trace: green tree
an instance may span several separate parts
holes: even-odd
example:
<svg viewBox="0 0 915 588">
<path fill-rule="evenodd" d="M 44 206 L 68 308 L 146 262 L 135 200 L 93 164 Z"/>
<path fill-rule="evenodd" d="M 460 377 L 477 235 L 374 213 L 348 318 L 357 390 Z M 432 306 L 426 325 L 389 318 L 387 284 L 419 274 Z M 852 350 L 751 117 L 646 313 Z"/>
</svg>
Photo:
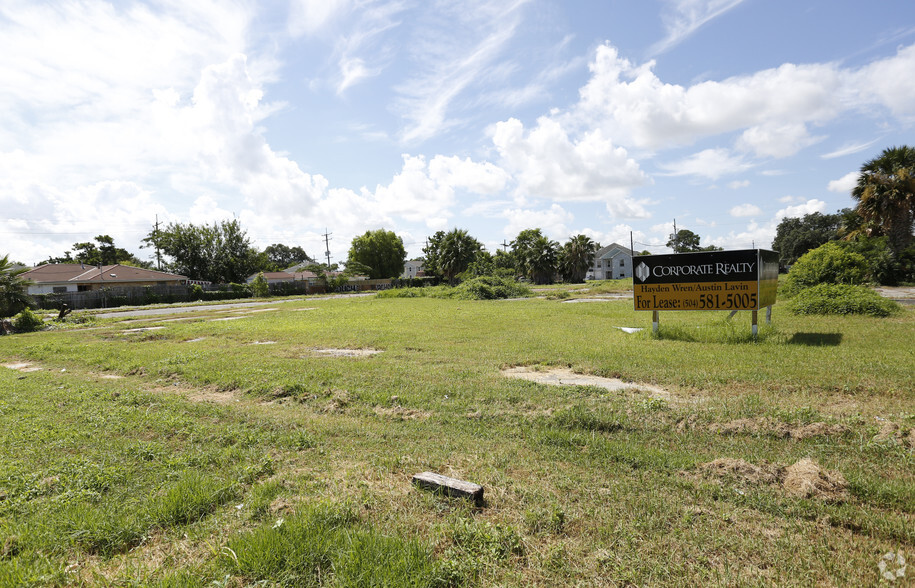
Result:
<svg viewBox="0 0 915 588">
<path fill-rule="evenodd" d="M 264 269 L 268 271 L 281 271 L 297 264 L 312 261 L 305 251 L 299 246 L 289 246 L 282 244 L 271 244 L 265 248 L 264 253 L 266 260 L 266 265 Z"/>
<path fill-rule="evenodd" d="M 31 305 L 32 301 L 27 292 L 28 281 L 21 278 L 21 274 L 29 268 L 17 268 L 8 260 L 10 256 L 6 255 L 0 259 L 0 318 L 14 316 Z"/>
<path fill-rule="evenodd" d="M 402 239 L 393 232 L 380 229 L 373 231 L 368 231 L 364 234 L 354 238 L 349 251 L 347 265 L 354 262 L 369 268 L 369 279 L 380 279 L 397 277 L 403 272 L 406 256 L 406 252 Z"/>
<path fill-rule="evenodd" d="M 205 280 L 217 283 L 241 283 L 258 268 L 258 252 L 251 245 L 246 233 L 236 219 L 202 226 L 191 224 L 171 223 L 162 230 L 150 233 L 143 241 L 155 247 L 157 240 L 160 252 L 173 259 L 167 266 L 169 270 L 193 279 Z"/>
<path fill-rule="evenodd" d="M 597 246 L 594 241 L 585 235 L 580 234 L 570 238 L 559 251 L 559 267 L 564 281 L 578 283 L 583 282 L 587 273 L 593 262 Z"/>
<path fill-rule="evenodd" d="M 438 248 L 438 265 L 444 277 L 453 285 L 458 274 L 464 272 L 482 250 L 483 246 L 479 241 L 469 235 L 466 230 L 455 228 L 444 235 Z"/>
<path fill-rule="evenodd" d="M 913 240 L 913 227 L 915 227 L 915 148 L 904 146 L 885 149 L 880 156 L 863 164 L 856 186 L 852 191 L 852 196 L 857 202 L 856 211 L 865 220 L 870 236 L 886 235 L 895 258 L 900 260 L 904 251 Z"/>
<path fill-rule="evenodd" d="M 559 244 L 550 240 L 542 234 L 541 229 L 525 229 L 511 242 L 512 248 L 512 255 L 516 258 L 517 269 L 534 283 L 541 284 L 551 283 L 557 271 L 558 252 Z"/>
<path fill-rule="evenodd" d="M 82 242 L 76 243 L 72 246 L 73 256 L 69 250 L 61 257 L 50 257 L 45 263 L 80 263 L 93 266 L 122 264 L 151 269 L 152 263 L 141 260 L 125 249 L 116 246 L 112 237 L 108 235 L 99 235 L 94 238 L 94 242 Z"/>
<path fill-rule="evenodd" d="M 443 273 L 440 266 L 441 245 L 446 235 L 445 231 L 438 231 L 427 239 L 426 245 L 423 249 L 424 256 L 423 259 L 423 270 L 426 276 L 437 276 L 441 277 Z"/>
<path fill-rule="evenodd" d="M 700 236 L 687 229 L 679 229 L 676 233 L 671 235 L 669 241 L 665 244 L 676 253 L 691 252 L 701 251 L 700 242 Z"/>
<path fill-rule="evenodd" d="M 830 241 L 835 241 L 841 237 L 846 223 L 847 214 L 852 209 L 845 209 L 833 214 L 811 213 L 799 218 L 795 217 L 782 219 L 777 226 L 775 238 L 772 243 L 772 248 L 779 253 L 779 261 L 781 266 L 788 266 L 793 264 L 804 254 Z"/>
</svg>

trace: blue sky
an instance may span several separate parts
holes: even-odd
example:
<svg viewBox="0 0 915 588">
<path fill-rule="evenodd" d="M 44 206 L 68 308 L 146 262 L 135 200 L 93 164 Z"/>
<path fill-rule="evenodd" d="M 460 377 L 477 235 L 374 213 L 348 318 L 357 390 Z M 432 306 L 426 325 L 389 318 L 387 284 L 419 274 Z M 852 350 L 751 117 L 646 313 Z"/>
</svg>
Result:
<svg viewBox="0 0 915 588">
<path fill-rule="evenodd" d="M 524 229 L 538 227 L 560 243 L 581 232 L 604 244 L 634 240 L 637 248 L 662 253 L 673 223 L 700 234 L 703 243 L 731 248 L 768 247 L 782 218 L 849 207 L 856 171 L 888 146 L 915 143 L 915 4 L 908 0 L 849 1 L 837 0 L 480 1 L 414 0 L 165 1 L 133 2 L 7 0 L 0 5 L 0 230 L 0 253 L 27 264 L 62 254 L 74 243 L 109 233 L 119 246 L 149 258 L 138 246 L 155 221 L 207 223 L 237 217 L 257 247 L 282 242 L 323 257 L 325 231 L 332 233 L 331 260 L 344 261 L 352 236 L 381 227 L 401 235 L 412 258 L 436 230 L 465 228 L 492 251 Z"/>
</svg>

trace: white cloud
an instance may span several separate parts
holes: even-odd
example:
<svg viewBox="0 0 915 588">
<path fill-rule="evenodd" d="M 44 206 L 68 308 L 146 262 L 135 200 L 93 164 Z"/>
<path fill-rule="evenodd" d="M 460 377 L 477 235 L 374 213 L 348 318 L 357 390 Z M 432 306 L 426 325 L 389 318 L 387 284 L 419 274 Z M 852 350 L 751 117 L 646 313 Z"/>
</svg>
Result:
<svg viewBox="0 0 915 588">
<path fill-rule="evenodd" d="M 757 206 L 752 204 L 746 203 L 733 207 L 729 212 L 730 215 L 736 217 L 751 217 L 760 215 L 763 211 Z"/>
<path fill-rule="evenodd" d="M 730 182 L 727 186 L 732 189 L 739 189 L 748 187 L 750 184 L 750 180 L 738 180 L 740 181 L 734 181 Z"/>
<path fill-rule="evenodd" d="M 841 86 L 841 76 L 833 65 L 783 65 L 776 69 L 764 70 L 749 76 L 733 77 L 720 82 L 708 81 L 688 87 L 663 83 L 652 71 L 654 61 L 638 66 L 621 57 L 613 46 L 603 45 L 598 48 L 591 66 L 592 77 L 582 89 L 577 115 L 600 125 L 619 141 L 651 149 L 692 143 L 702 137 L 753 127 L 776 121 L 783 125 L 822 121 L 832 118 L 842 109 L 835 96 Z"/>
<path fill-rule="evenodd" d="M 809 199 L 805 203 L 794 206 L 789 206 L 779 210 L 775 213 L 775 217 L 778 221 L 784 218 L 796 218 L 816 212 L 822 213 L 826 205 L 824 201 L 816 199 Z"/>
<path fill-rule="evenodd" d="M 724 175 L 740 173 L 749 169 L 753 166 L 739 157 L 731 155 L 727 149 L 707 149 L 681 160 L 660 165 L 661 168 L 666 170 L 666 175 L 677 176 L 693 175 L 715 180 Z"/>
<path fill-rule="evenodd" d="M 499 69 L 497 59 L 506 49 L 520 25 L 520 9 L 530 0 L 515 0 L 507 4 L 491 3 L 484 0 L 469 2 L 459 2 L 452 4 L 439 4 L 441 25 L 429 28 L 415 40 L 414 54 L 417 58 L 416 75 L 398 88 L 401 95 L 398 106 L 399 112 L 409 122 L 403 134 L 403 141 L 409 143 L 427 140 L 457 122 L 449 113 L 453 103 L 463 92 L 479 83 L 484 73 Z"/>
<path fill-rule="evenodd" d="M 845 194 L 849 194 L 856 185 L 860 174 L 857 172 L 850 172 L 841 178 L 829 182 L 827 187 L 828 191 Z"/>
<path fill-rule="evenodd" d="M 598 130 L 587 133 L 578 140 L 572 140 L 557 120 L 543 117 L 533 129 L 526 133 L 522 123 L 514 118 L 495 125 L 492 138 L 501 158 L 502 166 L 512 173 L 518 184 L 517 192 L 523 197 L 545 198 L 560 201 L 603 201 L 611 213 L 625 218 L 641 218 L 647 215 L 642 203 L 631 198 L 628 194 L 631 189 L 647 182 L 647 178 L 633 159 L 629 158 L 625 149 L 617 147 Z"/>
<path fill-rule="evenodd" d="M 877 141 L 876 139 L 865 143 L 855 144 L 846 144 L 834 151 L 821 155 L 821 159 L 832 159 L 860 152 L 875 144 Z"/>
<path fill-rule="evenodd" d="M 668 4 L 672 5 L 672 10 L 663 15 L 667 31 L 667 36 L 652 47 L 650 53 L 654 55 L 660 54 L 683 41 L 705 24 L 718 17 L 740 4 L 744 0 L 668 0 Z"/>
<path fill-rule="evenodd" d="M 859 108 L 874 104 L 885 106 L 896 116 L 911 122 L 915 116 L 915 101 L 911 100 L 915 93 L 915 76 L 910 75 L 915 69 L 915 44 L 907 47 L 900 47 L 895 56 L 873 62 L 848 75 L 846 92 L 851 95 L 854 106 Z"/>
<path fill-rule="evenodd" d="M 473 162 L 470 158 L 461 159 L 455 156 L 449 157 L 438 155 L 432 159 L 429 165 L 429 173 L 431 178 L 438 183 L 457 188 L 464 188 L 478 194 L 494 194 L 503 190 L 510 178 L 509 174 L 502 169 L 488 162 L 482 163 Z"/>
<path fill-rule="evenodd" d="M 793 155 L 802 149 L 820 140 L 809 135 L 805 124 L 799 123 L 780 124 L 776 122 L 768 122 L 747 129 L 737 141 L 737 147 L 742 150 L 754 153 L 759 157 L 785 158 Z"/>
<path fill-rule="evenodd" d="M 915 78 L 904 72 L 915 71 L 915 45 L 900 49 L 896 56 L 876 61 L 859 69 L 842 68 L 835 63 L 798 65 L 787 63 L 775 68 L 717 81 L 706 81 L 687 86 L 664 83 L 653 71 L 654 61 L 638 65 L 620 56 L 617 48 L 603 44 L 596 51 L 591 66 L 591 78 L 580 91 L 580 102 L 570 116 L 580 124 L 600 128 L 619 144 L 648 149 L 660 149 L 691 144 L 702 138 L 742 130 L 738 146 L 759 156 L 774 157 L 794 153 L 818 140 L 807 133 L 808 125 L 822 125 L 851 110 L 867 115 L 884 108 L 904 120 L 915 118 Z"/>
<path fill-rule="evenodd" d="M 523 229 L 540 228 L 545 235 L 551 239 L 558 241 L 568 240 L 569 232 L 568 226 L 574 221 L 574 216 L 557 204 L 553 204 L 549 209 L 543 210 L 515 209 L 507 209 L 502 212 L 507 222 L 502 233 L 509 239 L 516 237 Z"/>
<path fill-rule="evenodd" d="M 297 36 L 316 33 L 327 27 L 328 23 L 341 14 L 347 11 L 352 4 L 352 0 L 291 0 L 290 5 L 288 24 L 288 29 L 293 36 Z"/>
</svg>

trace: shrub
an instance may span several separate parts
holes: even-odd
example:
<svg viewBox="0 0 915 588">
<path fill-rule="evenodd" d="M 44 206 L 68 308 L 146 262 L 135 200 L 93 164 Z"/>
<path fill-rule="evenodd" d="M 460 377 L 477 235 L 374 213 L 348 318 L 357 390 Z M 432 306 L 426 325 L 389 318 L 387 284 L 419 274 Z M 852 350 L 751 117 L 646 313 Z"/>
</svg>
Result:
<svg viewBox="0 0 915 588">
<path fill-rule="evenodd" d="M 820 284 L 802 291 L 789 302 L 789 310 L 794 314 L 840 315 L 857 314 L 884 317 L 899 312 L 900 306 L 896 303 L 881 296 L 874 291 L 864 286 L 841 284 Z"/>
<path fill-rule="evenodd" d="M 481 276 L 462 283 L 453 289 L 452 297 L 462 299 L 473 299 L 478 300 L 501 299 L 530 296 L 531 292 L 528 286 L 509 280 L 492 276 Z"/>
<path fill-rule="evenodd" d="M 39 317 L 33 313 L 30 309 L 26 308 L 13 318 L 13 326 L 16 331 L 24 333 L 37 331 L 44 327 L 44 321 Z"/>
<path fill-rule="evenodd" d="M 192 284 L 189 289 L 188 294 L 189 299 L 194 301 L 198 301 L 202 299 L 204 295 L 204 292 L 202 286 L 198 284 Z"/>
<path fill-rule="evenodd" d="M 262 272 L 260 272 L 255 278 L 250 285 L 251 291 L 254 297 L 265 297 L 269 295 L 269 285 Z"/>
<path fill-rule="evenodd" d="M 785 283 L 785 293 L 790 296 L 794 295 L 805 289 L 821 284 L 860 284 L 866 281 L 868 274 L 868 264 L 863 256 L 848 250 L 840 245 L 833 242 L 829 242 L 801 256 L 791 269 Z"/>
</svg>

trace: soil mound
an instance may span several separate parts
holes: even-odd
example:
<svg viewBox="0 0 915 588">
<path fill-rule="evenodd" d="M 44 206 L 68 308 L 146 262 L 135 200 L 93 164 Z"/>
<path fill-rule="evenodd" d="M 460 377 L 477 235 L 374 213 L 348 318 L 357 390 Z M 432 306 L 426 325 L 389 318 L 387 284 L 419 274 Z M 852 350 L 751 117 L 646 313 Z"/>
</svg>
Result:
<svg viewBox="0 0 915 588">
<path fill-rule="evenodd" d="M 789 494 L 805 498 L 815 498 L 828 501 L 835 501 L 842 500 L 848 496 L 846 490 L 848 483 L 840 473 L 825 471 L 811 459 L 805 458 L 786 468 L 782 485 Z"/>
<path fill-rule="evenodd" d="M 698 466 L 701 476 L 715 480 L 729 480 L 748 485 L 762 485 L 777 486 L 789 495 L 804 498 L 811 498 L 831 502 L 842 501 L 848 497 L 847 489 L 848 483 L 841 473 L 824 470 L 813 459 L 805 458 L 787 467 L 763 461 L 760 465 L 753 464 L 742 459 L 721 458 Z"/>
</svg>

